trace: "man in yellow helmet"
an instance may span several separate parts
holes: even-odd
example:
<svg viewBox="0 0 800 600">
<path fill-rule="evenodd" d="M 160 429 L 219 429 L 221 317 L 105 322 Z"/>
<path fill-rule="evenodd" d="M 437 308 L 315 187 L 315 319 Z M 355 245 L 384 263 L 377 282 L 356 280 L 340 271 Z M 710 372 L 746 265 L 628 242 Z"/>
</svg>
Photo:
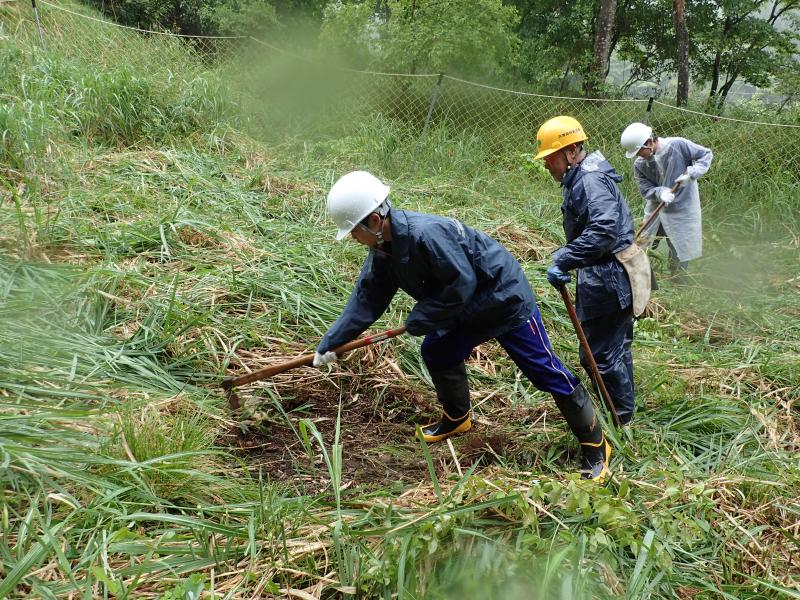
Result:
<svg viewBox="0 0 800 600">
<path fill-rule="evenodd" d="M 603 380 L 622 424 L 628 424 L 634 416 L 634 386 L 631 347 L 633 332 L 633 293 L 627 272 L 615 255 L 632 248 L 634 240 L 633 219 L 629 208 L 617 185 L 622 179 L 599 151 L 588 154 L 583 147 L 587 137 L 581 125 L 576 119 L 566 116 L 557 116 L 544 123 L 537 132 L 538 153 L 534 158 L 542 159 L 553 178 L 561 184 L 563 195 L 563 224 L 567 243 L 553 254 L 553 264 L 547 270 L 548 281 L 557 288 L 572 280 L 569 271 L 577 270 L 576 310 Z M 591 377 L 588 363 L 581 349 L 581 362 Z"/>
</svg>

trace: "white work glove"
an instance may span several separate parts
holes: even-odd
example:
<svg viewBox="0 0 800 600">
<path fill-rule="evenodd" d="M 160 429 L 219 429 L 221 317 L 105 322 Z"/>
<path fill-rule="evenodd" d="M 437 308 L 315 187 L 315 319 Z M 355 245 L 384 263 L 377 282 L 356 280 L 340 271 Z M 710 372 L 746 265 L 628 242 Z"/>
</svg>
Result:
<svg viewBox="0 0 800 600">
<path fill-rule="evenodd" d="M 322 367 L 320 366 L 331 364 L 336 361 L 338 357 L 334 351 L 328 351 L 323 354 L 318 353 L 320 352 L 315 352 L 312 364 L 315 367 Z"/>
<path fill-rule="evenodd" d="M 684 173 L 675 179 L 675 184 L 677 184 L 682 187 L 682 186 L 686 185 L 691 181 L 691 177 L 688 173 Z"/>
<path fill-rule="evenodd" d="M 659 193 L 659 200 L 666 205 L 668 205 L 673 202 L 675 198 L 675 193 L 671 192 L 669 188 L 663 188 Z"/>
</svg>

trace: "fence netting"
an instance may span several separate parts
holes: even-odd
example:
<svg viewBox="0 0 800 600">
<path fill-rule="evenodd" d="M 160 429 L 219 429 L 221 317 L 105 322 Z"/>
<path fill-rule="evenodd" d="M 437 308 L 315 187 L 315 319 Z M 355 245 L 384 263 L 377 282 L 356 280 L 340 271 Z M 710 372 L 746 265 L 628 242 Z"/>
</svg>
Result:
<svg viewBox="0 0 800 600">
<path fill-rule="evenodd" d="M 433 145 L 439 161 L 458 161 L 458 149 L 466 146 L 489 162 L 514 162 L 534 151 L 534 133 L 541 123 L 554 115 L 567 114 L 580 120 L 589 136 L 591 149 L 600 149 L 620 170 L 628 164 L 618 143 L 621 132 L 630 122 L 647 120 L 659 136 L 683 136 L 714 150 L 714 166 L 707 176 L 711 185 L 725 187 L 745 185 L 757 180 L 777 180 L 800 184 L 800 123 L 774 123 L 733 119 L 679 108 L 657 100 L 648 106 L 648 98 L 590 99 L 551 96 L 489 86 L 443 74 L 391 74 L 348 69 L 321 62 L 318 49 L 312 58 L 295 54 L 249 36 L 209 37 L 183 36 L 119 26 L 78 3 L 38 1 L 41 36 L 30 5 L 19 1 L 0 4 L 4 33 L 27 39 L 32 52 L 51 52 L 85 62 L 101 70 L 123 65 L 171 78 L 222 77 L 241 108 L 243 117 L 268 141 L 331 139 L 351 135 L 383 135 L 392 131 L 392 151 L 404 151 L 417 156 L 421 149 Z"/>
</svg>

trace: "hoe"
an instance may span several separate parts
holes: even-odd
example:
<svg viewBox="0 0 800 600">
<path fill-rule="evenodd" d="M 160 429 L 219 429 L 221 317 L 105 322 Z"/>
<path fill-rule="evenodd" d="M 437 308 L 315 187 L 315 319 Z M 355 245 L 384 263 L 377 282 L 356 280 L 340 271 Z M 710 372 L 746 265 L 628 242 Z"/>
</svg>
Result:
<svg viewBox="0 0 800 600">
<path fill-rule="evenodd" d="M 234 388 L 256 381 L 263 380 L 288 370 L 303 366 L 311 365 L 315 354 L 311 353 L 279 364 L 270 366 L 236 377 L 229 377 L 223 380 L 221 385 L 227 396 L 232 411 L 238 411 L 241 405 L 238 396 L 234 393 Z M 395 337 L 405 333 L 405 326 L 400 328 L 388 330 L 378 334 L 363 337 L 342 345 L 332 350 L 339 356 L 353 350 Z"/>
</svg>

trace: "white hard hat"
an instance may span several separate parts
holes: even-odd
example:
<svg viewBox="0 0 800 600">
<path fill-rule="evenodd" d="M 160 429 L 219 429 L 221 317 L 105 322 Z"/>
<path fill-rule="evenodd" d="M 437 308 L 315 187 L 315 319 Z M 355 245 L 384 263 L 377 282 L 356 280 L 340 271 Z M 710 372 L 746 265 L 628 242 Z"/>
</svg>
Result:
<svg viewBox="0 0 800 600">
<path fill-rule="evenodd" d="M 651 137 L 652 132 L 652 128 L 645 124 L 636 122 L 629 125 L 622 133 L 620 141 L 622 147 L 626 150 L 625 154 L 627 158 L 633 158 Z"/>
<path fill-rule="evenodd" d="M 390 191 L 390 187 L 384 184 L 372 174 L 364 171 L 354 171 L 343 176 L 333 185 L 327 197 L 327 210 L 338 228 L 336 239 L 341 240 L 351 232 L 361 220 L 374 211 L 385 201 Z"/>
</svg>

